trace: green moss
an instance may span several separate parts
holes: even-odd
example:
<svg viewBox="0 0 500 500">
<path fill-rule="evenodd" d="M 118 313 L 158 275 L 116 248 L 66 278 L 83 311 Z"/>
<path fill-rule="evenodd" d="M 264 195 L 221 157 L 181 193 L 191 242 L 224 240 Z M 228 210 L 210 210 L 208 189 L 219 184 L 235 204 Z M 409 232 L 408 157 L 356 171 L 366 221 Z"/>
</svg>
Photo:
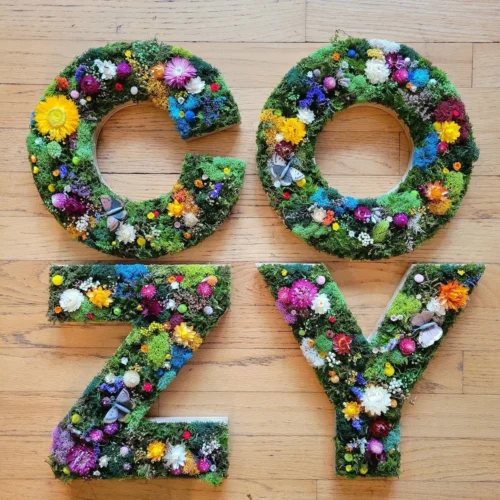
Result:
<svg viewBox="0 0 500 500">
<path fill-rule="evenodd" d="M 146 358 L 149 364 L 155 369 L 159 369 L 165 362 L 166 355 L 170 352 L 170 342 L 168 333 L 162 332 L 154 335 L 151 339 L 147 341 L 148 350 Z"/>
<path fill-rule="evenodd" d="M 375 243 L 379 243 L 383 242 L 387 235 L 389 228 L 390 223 L 386 220 L 382 220 L 375 225 L 373 229 L 372 236 L 373 239 Z"/>
<path fill-rule="evenodd" d="M 333 346 L 333 342 L 323 334 L 316 337 L 315 342 L 315 347 L 318 352 L 323 353 L 327 353 L 331 351 Z"/>
<path fill-rule="evenodd" d="M 417 191 L 405 191 L 407 192 L 390 193 L 382 196 L 377 199 L 378 203 L 389 211 L 393 215 L 400 213 L 404 213 L 408 214 L 411 210 L 415 210 L 421 207 L 421 200 Z"/>
<path fill-rule="evenodd" d="M 402 315 L 406 319 L 415 314 L 419 312 L 422 306 L 420 301 L 414 297 L 410 297 L 401 291 L 395 298 L 389 309 L 386 314 L 386 317 L 390 317 L 393 315 Z"/>
<path fill-rule="evenodd" d="M 460 172 L 450 172 L 446 177 L 444 183 L 445 187 L 449 190 L 449 197 L 452 199 L 457 199 L 462 193 L 464 189 L 464 175 Z"/>
</svg>

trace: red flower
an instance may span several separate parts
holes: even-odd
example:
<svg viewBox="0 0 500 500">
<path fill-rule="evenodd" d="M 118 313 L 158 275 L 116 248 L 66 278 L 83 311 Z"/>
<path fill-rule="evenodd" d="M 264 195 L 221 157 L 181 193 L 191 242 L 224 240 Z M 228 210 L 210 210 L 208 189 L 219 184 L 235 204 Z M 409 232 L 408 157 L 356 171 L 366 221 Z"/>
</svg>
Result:
<svg viewBox="0 0 500 500">
<path fill-rule="evenodd" d="M 117 82 L 115 85 L 115 90 L 117 91 L 121 91 L 123 90 L 123 86 L 122 84 Z"/>
<path fill-rule="evenodd" d="M 87 319 L 92 320 L 96 317 L 95 316 L 93 313 L 88 313 L 87 315 Z"/>
<path fill-rule="evenodd" d="M 352 337 L 351 336 L 341 333 L 335 336 L 333 340 L 334 350 L 339 354 L 348 354 L 350 350 L 352 341 Z"/>
<path fill-rule="evenodd" d="M 148 382 L 143 384 L 143 390 L 148 393 L 152 391 L 153 387 L 154 386 L 150 383 Z"/>
<path fill-rule="evenodd" d="M 184 280 L 183 276 L 179 275 L 177 276 L 176 277 L 176 281 L 179 283 L 183 281 Z"/>
<path fill-rule="evenodd" d="M 62 91 L 67 89 L 68 87 L 68 81 L 66 78 L 62 77 L 57 77 L 56 80 L 58 86 L 58 90 Z"/>
<path fill-rule="evenodd" d="M 291 195 L 289 192 L 284 192 L 283 195 L 283 199 L 288 200 L 290 199 Z"/>
<path fill-rule="evenodd" d="M 219 84 L 214 82 L 210 84 L 210 89 L 212 92 L 216 92 L 218 91 L 220 87 Z"/>
<path fill-rule="evenodd" d="M 182 433 L 182 438 L 185 440 L 189 440 L 191 436 L 191 433 L 187 430 Z"/>
<path fill-rule="evenodd" d="M 383 438 L 387 437 L 391 429 L 390 424 L 386 420 L 379 418 L 371 423 L 369 429 L 370 435 L 379 438 Z"/>
<path fill-rule="evenodd" d="M 336 318 L 334 316 L 330 316 L 328 321 L 332 324 L 336 322 Z"/>
<path fill-rule="evenodd" d="M 155 217 L 159 217 L 160 214 L 159 211 L 155 210 L 157 211 L 154 211 L 153 213 Z"/>
</svg>

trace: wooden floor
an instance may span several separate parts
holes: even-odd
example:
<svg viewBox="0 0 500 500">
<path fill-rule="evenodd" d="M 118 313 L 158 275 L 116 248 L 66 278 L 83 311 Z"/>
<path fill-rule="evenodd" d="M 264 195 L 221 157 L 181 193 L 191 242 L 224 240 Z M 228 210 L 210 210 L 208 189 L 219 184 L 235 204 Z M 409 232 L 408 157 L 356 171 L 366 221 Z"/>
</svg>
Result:
<svg viewBox="0 0 500 500">
<path fill-rule="evenodd" d="M 399 499 L 500 499 L 500 374 L 499 367 L 500 201 L 500 41 L 500 0 L 453 1 L 297 0 L 134 1 L 0 0 L 0 232 L 1 286 L 0 379 L 0 498 L 13 500 L 78 499 L 256 500 Z M 190 151 L 235 156 L 249 162 L 240 202 L 222 228 L 199 247 L 156 262 L 230 263 L 233 267 L 233 307 L 181 376 L 161 397 L 154 414 L 164 416 L 229 416 L 231 436 L 230 478 L 215 490 L 193 480 L 159 480 L 151 482 L 77 482 L 67 487 L 54 480 L 45 461 L 54 427 L 125 336 L 129 326 L 56 326 L 46 322 L 48 268 L 51 263 L 78 263 L 114 260 L 71 240 L 46 211 L 32 181 L 24 145 L 29 118 L 43 90 L 74 56 L 108 41 L 154 38 L 181 44 L 221 69 L 241 108 L 242 126 L 186 144 L 177 137 L 166 114 L 147 106 L 125 110 L 112 117 L 102 132 L 97 153 L 105 180 L 120 193 L 142 200 L 169 190 L 179 173 L 183 154 Z M 326 42 L 337 28 L 357 36 L 380 37 L 406 42 L 447 71 L 461 93 L 471 117 L 481 151 L 468 195 L 453 222 L 415 253 L 384 262 L 350 263 L 316 252 L 287 231 L 269 207 L 255 172 L 255 135 L 260 109 L 271 90 L 295 62 Z M 415 405 L 404 408 L 402 448 L 403 475 L 399 480 L 345 480 L 334 477 L 334 412 L 279 314 L 255 269 L 255 262 L 326 262 L 366 333 L 373 328 L 410 262 L 486 262 L 488 270 L 463 317 L 449 335 L 418 386 Z M 348 195 L 377 195 L 395 185 L 407 166 L 410 146 L 398 121 L 378 109 L 360 108 L 341 113 L 322 133 L 316 159 L 332 184 Z"/>
</svg>

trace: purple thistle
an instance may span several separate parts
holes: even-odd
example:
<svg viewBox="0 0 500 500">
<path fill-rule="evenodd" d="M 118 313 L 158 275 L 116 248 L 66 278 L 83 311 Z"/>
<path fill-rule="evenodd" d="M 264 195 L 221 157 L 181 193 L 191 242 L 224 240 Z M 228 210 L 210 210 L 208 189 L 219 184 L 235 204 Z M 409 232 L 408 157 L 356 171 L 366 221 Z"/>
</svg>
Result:
<svg viewBox="0 0 500 500">
<path fill-rule="evenodd" d="M 94 449 L 85 445 L 77 445 L 71 449 L 67 456 L 67 460 L 68 466 L 71 472 L 78 475 L 83 476 L 87 475 L 90 471 L 96 467 L 96 455 Z"/>
<path fill-rule="evenodd" d="M 53 430 L 52 436 L 53 440 L 51 448 L 51 452 L 54 456 L 56 461 L 60 464 L 66 464 L 66 458 L 69 452 L 73 447 L 75 443 L 74 442 L 69 431 L 58 426 Z"/>
</svg>

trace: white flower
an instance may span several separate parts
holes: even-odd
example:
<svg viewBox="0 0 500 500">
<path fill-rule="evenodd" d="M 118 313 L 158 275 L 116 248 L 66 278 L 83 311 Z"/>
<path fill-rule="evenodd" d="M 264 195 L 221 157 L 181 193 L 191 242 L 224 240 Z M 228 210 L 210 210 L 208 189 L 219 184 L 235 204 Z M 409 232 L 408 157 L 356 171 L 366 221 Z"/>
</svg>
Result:
<svg viewBox="0 0 500 500">
<path fill-rule="evenodd" d="M 325 294 L 318 294 L 314 299 L 311 308 L 318 314 L 323 314 L 327 313 L 331 306 L 330 302 L 327 295 Z"/>
<path fill-rule="evenodd" d="M 201 93 L 204 89 L 206 84 L 205 83 L 200 77 L 196 77 L 189 80 L 189 81 L 185 86 L 185 90 L 190 94 L 197 94 Z"/>
<path fill-rule="evenodd" d="M 384 83 L 389 79 L 390 71 L 384 60 L 376 59 L 369 59 L 366 63 L 365 72 L 367 79 L 373 84 L 377 84 Z"/>
<path fill-rule="evenodd" d="M 171 299 L 169 299 L 169 300 L 166 307 L 168 310 L 172 310 L 176 308 L 176 304 L 175 300 Z"/>
<path fill-rule="evenodd" d="M 418 339 L 418 342 L 421 347 L 426 348 L 431 346 L 441 338 L 443 334 L 443 329 L 439 325 L 435 324 L 434 325 L 420 332 Z"/>
<path fill-rule="evenodd" d="M 109 457 L 107 456 L 103 456 L 99 458 L 99 467 L 104 468 L 102 467 L 107 467 L 109 463 Z"/>
<path fill-rule="evenodd" d="M 314 112 L 310 109 L 306 107 L 304 108 L 299 108 L 299 110 L 297 116 L 298 120 L 302 122 L 307 125 L 312 123 L 314 121 L 315 117 Z"/>
<path fill-rule="evenodd" d="M 428 302 L 426 306 L 427 310 L 436 314 L 440 316 L 444 316 L 446 314 L 446 310 L 444 305 L 437 299 L 439 298 L 434 297 Z"/>
<path fill-rule="evenodd" d="M 111 384 L 116 381 L 117 376 L 112 373 L 108 373 L 105 377 L 105 381 L 107 384 Z"/>
<path fill-rule="evenodd" d="M 128 359 L 127 357 L 122 357 L 120 361 L 122 363 L 120 364 L 127 365 L 129 360 Z"/>
<path fill-rule="evenodd" d="M 325 360 L 321 358 L 317 350 L 313 346 L 309 345 L 312 339 L 304 337 L 302 341 L 300 347 L 303 354 L 307 361 L 312 367 L 317 368 L 324 366 Z"/>
<path fill-rule="evenodd" d="M 135 229 L 131 224 L 121 223 L 116 232 L 117 239 L 119 242 L 127 244 L 135 242 L 136 234 Z"/>
<path fill-rule="evenodd" d="M 82 98 L 82 99 L 79 100 L 79 104 L 82 106 L 86 106 L 87 105 L 87 101 L 86 100 Z"/>
<path fill-rule="evenodd" d="M 123 381 L 126 387 L 132 388 L 137 386 L 140 382 L 140 374 L 133 370 L 129 370 L 124 373 L 123 377 Z"/>
<path fill-rule="evenodd" d="M 395 53 L 399 52 L 400 48 L 401 48 L 400 44 L 395 42 L 382 39 L 369 39 L 368 42 L 372 48 L 377 48 L 381 49 L 384 54 Z"/>
<path fill-rule="evenodd" d="M 284 135 L 279 133 L 277 135 L 276 133 L 275 139 L 277 143 L 278 141 L 278 143 L 284 140 Z"/>
<path fill-rule="evenodd" d="M 374 241 L 370 236 L 369 234 L 365 232 L 361 232 L 358 236 L 357 238 L 363 246 L 368 246 L 374 243 Z"/>
<path fill-rule="evenodd" d="M 66 289 L 61 295 L 59 300 L 59 304 L 65 312 L 74 312 L 78 310 L 81 306 L 86 297 L 78 290 L 76 289 Z"/>
<path fill-rule="evenodd" d="M 175 290 L 179 288 L 179 283 L 176 281 L 174 281 L 174 282 L 170 284 L 171 289 L 174 289 Z"/>
<path fill-rule="evenodd" d="M 104 80 L 109 80 L 115 77 L 116 75 L 116 65 L 115 65 L 110 61 L 102 61 L 98 59 L 94 60 L 94 64 L 98 69 L 102 76 L 103 81 Z"/>
<path fill-rule="evenodd" d="M 167 467 L 169 467 L 173 469 L 177 469 L 185 464 L 186 458 L 186 449 L 184 444 L 181 444 L 173 446 L 168 444 L 168 449 L 166 453 L 163 458 L 164 461 Z"/>
<path fill-rule="evenodd" d="M 312 213 L 312 218 L 315 222 L 320 223 L 322 223 L 326 216 L 326 210 L 325 210 L 322 208 L 315 208 Z"/>
<path fill-rule="evenodd" d="M 391 405 L 391 399 L 390 394 L 384 387 L 378 386 L 371 386 L 366 388 L 363 394 L 362 401 L 365 411 L 371 414 L 376 415 L 380 415 L 388 410 Z"/>
<path fill-rule="evenodd" d="M 194 227 L 199 221 L 199 219 L 192 213 L 186 213 L 183 215 L 183 219 L 186 226 L 190 228 Z"/>
</svg>

